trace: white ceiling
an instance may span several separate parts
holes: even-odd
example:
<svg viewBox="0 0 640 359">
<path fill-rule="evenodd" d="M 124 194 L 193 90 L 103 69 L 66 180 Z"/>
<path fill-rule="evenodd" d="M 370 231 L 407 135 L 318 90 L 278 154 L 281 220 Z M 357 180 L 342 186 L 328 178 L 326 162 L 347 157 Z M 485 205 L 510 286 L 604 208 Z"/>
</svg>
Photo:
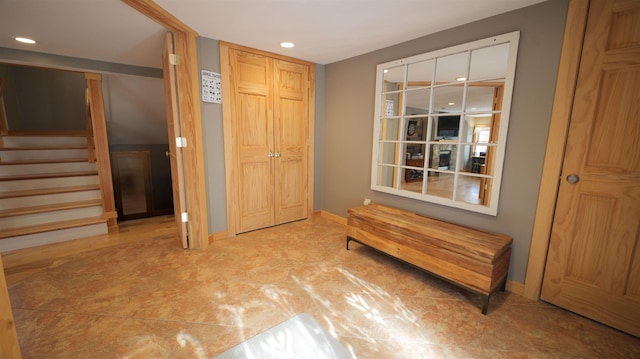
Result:
<svg viewBox="0 0 640 359">
<path fill-rule="evenodd" d="M 156 0 L 157 4 L 169 11 L 204 37 L 232 42 L 321 64 L 331 63 L 484 18 L 544 1 L 540 0 Z M 163 29 L 119 0 L 0 0 L 0 47 L 4 47 L 125 64 L 159 68 Z M 35 45 L 24 45 L 13 40 L 17 36 L 31 37 L 39 42 Z M 284 49 L 278 46 L 281 41 L 291 41 L 297 45 L 292 49 Z"/>
</svg>

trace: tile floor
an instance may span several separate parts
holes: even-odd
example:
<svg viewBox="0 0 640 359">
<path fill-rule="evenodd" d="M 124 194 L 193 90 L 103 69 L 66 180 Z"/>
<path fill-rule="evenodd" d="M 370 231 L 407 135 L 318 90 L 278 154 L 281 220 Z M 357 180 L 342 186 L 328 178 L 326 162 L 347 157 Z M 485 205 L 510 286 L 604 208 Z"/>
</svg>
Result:
<svg viewBox="0 0 640 359">
<path fill-rule="evenodd" d="M 319 217 L 311 219 L 244 234 L 235 238 L 217 241 L 209 249 L 201 251 L 182 250 L 175 238 L 164 237 L 133 242 L 74 256 L 29 274 L 7 279 L 23 358 L 211 358 L 231 347 L 299 313 L 307 312 L 350 351 L 354 358 L 640 358 L 640 339 L 633 337 L 544 303 L 530 301 L 511 293 L 500 293 L 492 297 L 488 315 L 480 314 L 480 298 L 356 243 L 345 249 L 345 226 Z"/>
</svg>

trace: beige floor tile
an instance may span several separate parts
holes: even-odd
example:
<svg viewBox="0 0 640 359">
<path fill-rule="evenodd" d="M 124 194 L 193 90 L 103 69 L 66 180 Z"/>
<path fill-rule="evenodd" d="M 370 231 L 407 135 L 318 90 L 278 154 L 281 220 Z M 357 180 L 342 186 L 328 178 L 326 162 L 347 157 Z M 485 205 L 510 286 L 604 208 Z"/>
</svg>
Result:
<svg viewBox="0 0 640 359">
<path fill-rule="evenodd" d="M 24 358 L 211 358 L 237 344 L 300 313 L 308 313 L 357 358 L 640 358 L 640 339 L 628 335 L 544 303 L 531 301 L 509 292 L 492 295 L 488 316 L 480 313 L 480 297 L 352 241 L 349 252 L 345 248 L 345 227 L 322 218 L 317 217 L 217 241 L 203 251 L 183 250 L 176 238 L 152 238 L 93 251 L 56 261 L 46 268 L 10 274 L 8 280 L 11 301 Z"/>
</svg>

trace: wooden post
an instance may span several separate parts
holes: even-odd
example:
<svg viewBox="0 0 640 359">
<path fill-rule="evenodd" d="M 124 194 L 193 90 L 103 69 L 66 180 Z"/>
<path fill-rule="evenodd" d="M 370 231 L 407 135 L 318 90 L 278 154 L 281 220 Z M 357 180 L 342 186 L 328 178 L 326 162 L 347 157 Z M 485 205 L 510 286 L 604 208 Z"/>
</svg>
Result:
<svg viewBox="0 0 640 359">
<path fill-rule="evenodd" d="M 89 98 L 89 103 L 91 110 L 91 117 L 95 143 L 96 153 L 102 198 L 104 216 L 107 220 L 108 229 L 110 234 L 118 231 L 117 216 L 113 187 L 106 124 L 102 92 L 101 75 L 92 73 L 85 73 Z"/>
</svg>

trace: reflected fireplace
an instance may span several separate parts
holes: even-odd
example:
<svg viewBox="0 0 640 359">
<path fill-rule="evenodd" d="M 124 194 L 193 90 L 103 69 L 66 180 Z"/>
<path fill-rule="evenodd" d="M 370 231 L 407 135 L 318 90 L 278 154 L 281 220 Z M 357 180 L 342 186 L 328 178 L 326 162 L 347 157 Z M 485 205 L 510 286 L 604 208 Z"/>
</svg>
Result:
<svg viewBox="0 0 640 359">
<path fill-rule="evenodd" d="M 431 152 L 429 158 L 429 168 L 436 170 L 452 171 L 455 170 L 456 162 L 457 146 L 449 144 L 433 144 L 431 148 Z"/>
<path fill-rule="evenodd" d="M 449 150 L 441 150 L 439 153 L 438 169 L 443 170 L 448 170 L 450 166 L 451 155 L 451 151 Z"/>
</svg>

